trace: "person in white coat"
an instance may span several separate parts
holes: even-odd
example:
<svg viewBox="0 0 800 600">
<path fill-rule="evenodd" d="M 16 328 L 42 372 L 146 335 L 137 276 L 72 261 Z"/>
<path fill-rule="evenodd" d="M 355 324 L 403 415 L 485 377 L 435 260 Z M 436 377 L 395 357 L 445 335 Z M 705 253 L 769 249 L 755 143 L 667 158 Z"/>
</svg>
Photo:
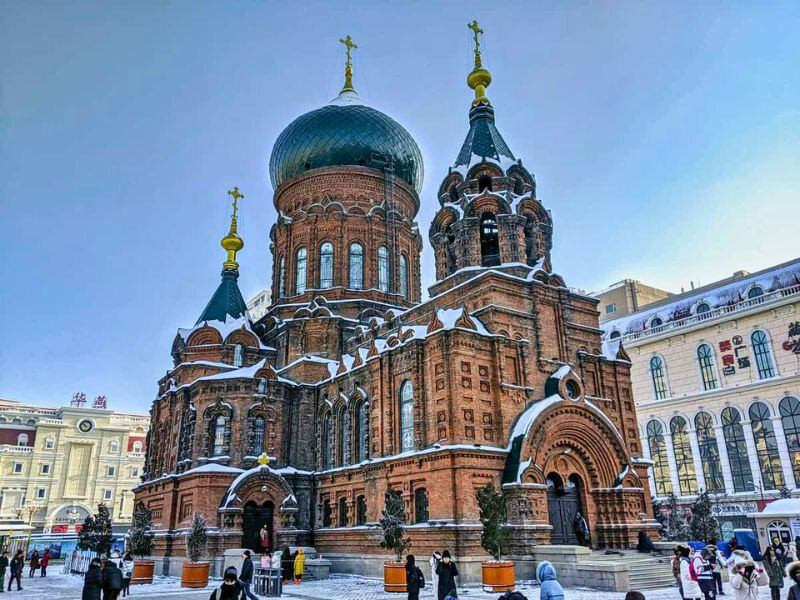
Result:
<svg viewBox="0 0 800 600">
<path fill-rule="evenodd" d="M 746 560 L 737 564 L 732 571 L 731 580 L 731 587 L 733 588 L 736 600 L 759 600 L 759 586 L 766 586 L 769 582 L 769 578 L 766 572 L 762 568 L 757 568 L 752 560 Z"/>
<path fill-rule="evenodd" d="M 280 574 L 281 566 L 281 554 L 278 550 L 272 553 L 271 562 L 271 569 L 277 569 L 278 574 Z"/>
<path fill-rule="evenodd" d="M 691 555 L 691 550 L 689 546 L 681 544 L 678 546 L 680 554 L 680 574 L 684 600 L 701 600 L 704 596 L 697 580 L 692 578 L 690 569 Z"/>
<path fill-rule="evenodd" d="M 438 588 L 438 581 L 439 577 L 437 573 L 436 574 L 437 567 L 442 557 L 438 551 L 434 551 L 430 558 L 429 563 L 431 568 L 431 572 L 432 588 L 434 591 L 434 596 L 437 592 L 436 591 Z"/>
</svg>

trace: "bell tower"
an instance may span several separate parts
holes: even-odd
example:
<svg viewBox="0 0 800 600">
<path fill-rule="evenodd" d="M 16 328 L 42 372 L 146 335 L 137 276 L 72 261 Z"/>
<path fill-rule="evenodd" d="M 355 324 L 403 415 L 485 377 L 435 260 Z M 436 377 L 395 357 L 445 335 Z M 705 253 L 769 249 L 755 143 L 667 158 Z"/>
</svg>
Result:
<svg viewBox="0 0 800 600">
<path fill-rule="evenodd" d="M 440 185 L 438 199 L 441 207 L 430 226 L 429 238 L 434 250 L 437 280 L 442 280 L 467 267 L 471 273 L 483 268 L 536 267 L 551 271 L 550 252 L 552 244 L 552 218 L 536 196 L 535 178 L 514 155 L 496 127 L 494 109 L 486 93 L 492 79 L 490 72 L 483 66 L 480 43 L 483 31 L 474 20 L 468 27 L 473 31 L 474 49 L 474 67 L 467 77 L 467 85 L 475 91 L 469 114 L 470 128 L 455 162 Z"/>
</svg>

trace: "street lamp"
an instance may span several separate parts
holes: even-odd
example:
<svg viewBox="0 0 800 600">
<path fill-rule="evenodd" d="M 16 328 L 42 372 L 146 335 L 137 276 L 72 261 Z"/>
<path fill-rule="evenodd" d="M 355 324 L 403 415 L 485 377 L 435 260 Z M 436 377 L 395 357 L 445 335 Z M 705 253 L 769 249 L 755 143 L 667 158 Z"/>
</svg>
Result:
<svg viewBox="0 0 800 600">
<path fill-rule="evenodd" d="M 33 517 L 38 511 L 40 507 L 32 504 L 28 504 L 24 506 L 17 509 L 17 515 L 20 520 L 23 515 L 27 515 L 27 523 L 29 527 L 25 550 L 26 554 L 30 544 L 32 532 L 32 521 Z"/>
<path fill-rule="evenodd" d="M 760 493 L 762 504 L 763 505 L 765 501 L 763 484 L 759 482 L 756 482 L 748 480 L 745 484 L 752 485 L 758 488 Z"/>
</svg>

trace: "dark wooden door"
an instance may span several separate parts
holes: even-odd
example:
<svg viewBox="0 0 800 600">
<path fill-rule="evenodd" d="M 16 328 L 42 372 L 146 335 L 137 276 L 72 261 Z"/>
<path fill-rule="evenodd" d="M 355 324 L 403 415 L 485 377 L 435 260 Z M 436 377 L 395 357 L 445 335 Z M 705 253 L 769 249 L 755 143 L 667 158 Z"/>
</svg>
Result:
<svg viewBox="0 0 800 600">
<path fill-rule="evenodd" d="M 573 520 L 580 508 L 579 494 L 576 486 L 565 490 L 549 489 L 547 493 L 549 519 L 553 529 L 551 533 L 551 544 L 558 545 L 577 545 L 579 542 L 573 527 Z"/>
<path fill-rule="evenodd" d="M 249 549 L 256 553 L 261 553 L 274 548 L 273 521 L 274 506 L 271 502 L 267 502 L 260 506 L 254 502 L 249 502 L 244 506 L 243 519 L 243 526 L 242 547 Z M 260 532 L 265 524 L 269 533 L 269 547 L 265 547 L 262 543 Z"/>
</svg>

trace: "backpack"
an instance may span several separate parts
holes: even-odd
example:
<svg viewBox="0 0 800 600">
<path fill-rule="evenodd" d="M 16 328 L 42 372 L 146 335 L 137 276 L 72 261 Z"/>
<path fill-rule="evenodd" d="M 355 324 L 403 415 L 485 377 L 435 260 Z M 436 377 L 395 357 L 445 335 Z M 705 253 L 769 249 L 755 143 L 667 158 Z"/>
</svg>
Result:
<svg viewBox="0 0 800 600">
<path fill-rule="evenodd" d="M 419 567 L 416 567 L 416 578 L 419 589 L 424 589 L 425 585 L 425 580 L 424 575 Z"/>
</svg>

